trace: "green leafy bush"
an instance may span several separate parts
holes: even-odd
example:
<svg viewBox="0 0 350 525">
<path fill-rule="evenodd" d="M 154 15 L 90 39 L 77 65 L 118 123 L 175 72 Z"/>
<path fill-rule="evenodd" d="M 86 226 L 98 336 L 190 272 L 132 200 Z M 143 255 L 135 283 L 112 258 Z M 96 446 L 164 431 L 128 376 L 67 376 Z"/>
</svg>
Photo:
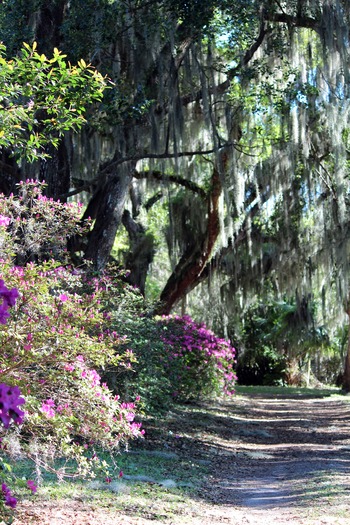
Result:
<svg viewBox="0 0 350 525">
<path fill-rule="evenodd" d="M 123 350 L 121 337 L 110 328 L 109 316 L 105 308 L 108 291 L 103 279 L 91 278 L 83 271 L 44 258 L 49 238 L 59 255 L 63 256 L 62 229 L 46 230 L 44 226 L 53 209 L 57 220 L 66 216 L 65 226 L 67 235 L 77 227 L 78 218 L 73 207 L 42 198 L 40 187 L 28 182 L 18 197 L 3 199 L 0 218 L 0 255 L 2 259 L 2 280 L 18 291 L 18 298 L 7 323 L 0 326 L 1 351 L 0 358 L 0 383 L 19 386 L 25 401 L 25 417 L 20 427 L 10 428 L 2 433 L 2 447 L 10 454 L 24 454 L 36 461 L 38 467 L 53 468 L 54 458 L 60 455 L 75 461 L 57 471 L 59 477 L 93 475 L 94 471 L 103 467 L 93 454 L 96 446 L 116 451 L 122 442 L 141 434 L 140 425 L 134 422 L 135 412 L 135 400 L 124 403 L 100 381 L 100 371 L 109 366 L 131 368 L 132 353 Z M 28 243 L 31 238 L 30 250 L 39 260 L 18 267 L 12 264 L 23 248 L 20 240 L 23 232 Z M 38 230 L 27 228 L 37 216 L 40 207 Z"/>
<path fill-rule="evenodd" d="M 115 329 L 126 337 L 124 348 L 131 348 L 135 359 L 130 370 L 109 368 L 105 378 L 109 386 L 123 398 L 133 399 L 136 394 L 140 395 L 143 410 L 147 413 L 159 413 L 169 408 L 174 401 L 171 394 L 173 390 L 170 377 L 164 364 L 164 357 L 166 353 L 165 346 L 161 339 L 162 330 L 156 320 L 150 316 L 137 314 L 131 315 L 132 307 L 127 314 L 127 307 L 122 315 L 113 315 L 113 321 Z"/>
<path fill-rule="evenodd" d="M 44 149 L 49 145 L 57 147 L 60 139 L 68 129 L 76 130 L 81 128 L 86 121 L 84 114 L 88 105 L 101 101 L 106 85 L 105 79 L 91 66 L 80 60 L 77 65 L 71 65 L 65 61 L 66 55 L 55 49 L 51 58 L 37 52 L 37 47 L 35 41 L 32 46 L 25 43 L 19 53 L 10 60 L 6 60 L 6 47 L 0 43 L 0 98 L 2 102 L 0 108 L 0 146 L 5 148 L 12 152 L 14 156 L 20 159 L 25 158 L 30 161 L 48 156 Z"/>
<path fill-rule="evenodd" d="M 254 349 L 246 349 L 239 357 L 237 367 L 237 373 L 240 385 L 264 385 L 268 386 L 283 385 L 286 381 L 288 363 L 286 357 L 276 350 L 266 345 L 264 346 L 260 346 Z"/>
<path fill-rule="evenodd" d="M 117 315 L 114 319 L 116 330 L 128 337 L 125 345 L 133 350 L 136 361 L 133 365 L 131 374 L 110 371 L 107 378 L 108 384 L 124 395 L 134 396 L 136 392 L 140 394 L 146 410 L 151 412 L 164 410 L 173 403 L 223 395 L 231 395 L 236 377 L 233 370 L 235 363 L 235 350 L 229 342 L 218 337 L 203 325 L 195 323 L 190 317 L 169 316 L 155 318 L 145 315 L 135 315 L 123 316 Z"/>
</svg>

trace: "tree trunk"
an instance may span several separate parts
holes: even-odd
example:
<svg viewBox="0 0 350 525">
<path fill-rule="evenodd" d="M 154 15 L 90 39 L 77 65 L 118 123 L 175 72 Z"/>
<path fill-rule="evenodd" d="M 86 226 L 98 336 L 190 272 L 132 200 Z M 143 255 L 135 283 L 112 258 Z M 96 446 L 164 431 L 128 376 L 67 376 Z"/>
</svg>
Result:
<svg viewBox="0 0 350 525">
<path fill-rule="evenodd" d="M 161 315 L 167 315 L 171 312 L 172 308 L 198 284 L 202 273 L 207 264 L 220 231 L 219 210 L 219 198 L 221 194 L 222 188 L 219 171 L 214 169 L 211 188 L 208 197 L 208 214 L 206 231 L 202 239 L 194 245 L 188 246 L 172 274 L 169 278 L 161 294 L 159 304 L 154 313 Z"/>
<path fill-rule="evenodd" d="M 349 327 L 348 342 L 346 358 L 345 357 L 345 362 L 343 380 L 343 388 L 346 392 L 350 392 L 350 325 Z M 350 299 L 349 301 L 346 310 L 350 321 Z"/>
<path fill-rule="evenodd" d="M 62 196 L 66 195 L 69 191 L 71 177 L 69 159 L 66 145 L 64 140 L 61 140 L 57 149 L 52 146 L 47 147 L 47 152 L 50 156 L 50 157 L 41 161 L 40 167 L 39 180 L 41 181 L 45 181 L 47 185 L 45 192 L 47 196 L 56 200 L 65 200 Z"/>
<path fill-rule="evenodd" d="M 126 258 L 125 265 L 126 269 L 130 272 L 127 278 L 127 282 L 133 286 L 138 287 L 143 296 L 145 294 L 145 285 L 149 267 L 153 260 L 155 252 L 154 244 L 154 238 L 152 234 L 147 232 L 143 226 L 135 221 L 131 216 L 129 211 L 125 210 L 123 214 L 122 221 L 128 233 L 130 244 L 130 248 Z"/>
<path fill-rule="evenodd" d="M 38 43 L 40 52 L 51 54 L 54 48 L 60 48 L 62 43 L 62 33 L 61 29 L 69 2 L 66 0 L 59 0 L 55 2 L 51 0 L 45 0 L 40 7 L 40 8 L 35 14 L 36 19 L 35 30 L 35 39 Z"/>
<path fill-rule="evenodd" d="M 104 182 L 94 195 L 84 215 L 86 217 L 95 218 L 95 224 L 89 236 L 87 247 L 85 253 L 85 259 L 92 261 L 93 267 L 96 271 L 102 271 L 108 262 L 115 238 L 116 233 L 121 222 L 125 203 L 132 180 L 134 165 L 132 166 L 119 167 L 117 172 L 107 175 Z"/>
</svg>

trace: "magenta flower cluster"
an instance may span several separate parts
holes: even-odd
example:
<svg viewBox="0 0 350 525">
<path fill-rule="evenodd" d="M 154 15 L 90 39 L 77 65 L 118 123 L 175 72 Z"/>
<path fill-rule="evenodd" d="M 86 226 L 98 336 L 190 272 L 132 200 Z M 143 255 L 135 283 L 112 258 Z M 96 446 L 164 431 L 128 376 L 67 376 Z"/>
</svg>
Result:
<svg viewBox="0 0 350 525">
<path fill-rule="evenodd" d="M 0 226 L 2 226 L 6 227 L 11 223 L 11 219 L 10 218 L 3 215 L 0 215 Z"/>
<path fill-rule="evenodd" d="M 205 382 L 209 376 L 221 392 L 231 396 L 234 392 L 233 386 L 236 376 L 234 372 L 235 358 L 235 349 L 227 340 L 220 338 L 203 324 L 198 324 L 188 316 L 162 316 L 161 324 L 166 325 L 166 331 L 162 332 L 161 339 L 168 349 L 168 356 L 171 367 L 172 362 L 179 363 L 177 378 L 180 386 L 183 381 L 195 381 L 199 384 L 201 380 Z M 177 392 L 173 392 L 176 398 Z M 190 388 L 189 384 L 186 388 Z"/>
<path fill-rule="evenodd" d="M 20 395 L 21 395 L 19 388 L 16 386 L 9 386 L 5 384 L 1 383 L 0 386 L 0 418 L 5 428 L 8 428 L 11 422 L 12 421 L 18 424 L 22 423 L 24 416 L 24 412 L 18 407 L 26 402 Z"/>
<path fill-rule="evenodd" d="M 4 482 L 1 486 L 3 496 L 5 501 L 5 504 L 10 507 L 13 508 L 15 508 L 17 504 L 17 500 L 16 498 L 12 496 L 11 491 Z"/>
<path fill-rule="evenodd" d="M 15 302 L 18 296 L 18 289 L 14 288 L 10 290 L 5 286 L 4 281 L 0 279 L 0 297 L 2 300 L 2 304 L 0 304 L 0 323 L 5 325 L 9 316 L 9 312 L 8 311 L 10 307 L 15 305 Z"/>
<path fill-rule="evenodd" d="M 0 387 L 0 418 L 5 428 L 8 428 L 11 422 L 12 421 L 19 425 L 23 421 L 24 413 L 19 407 L 21 405 L 26 401 L 20 396 L 20 389 L 16 386 L 9 386 L 1 382 Z M 18 290 L 14 287 L 11 291 L 6 287 L 3 280 L 0 280 L 0 297 L 3 301 L 0 307 L 0 323 L 5 325 L 9 316 L 8 309 L 12 306 L 14 306 L 18 295 Z"/>
</svg>

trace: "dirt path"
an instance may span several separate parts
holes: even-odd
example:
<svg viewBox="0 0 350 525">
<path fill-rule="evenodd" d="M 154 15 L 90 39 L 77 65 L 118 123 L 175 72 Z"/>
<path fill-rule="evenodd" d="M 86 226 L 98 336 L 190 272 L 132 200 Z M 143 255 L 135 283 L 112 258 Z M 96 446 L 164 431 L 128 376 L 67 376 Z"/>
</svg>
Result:
<svg viewBox="0 0 350 525">
<path fill-rule="evenodd" d="M 230 429 L 226 434 L 226 442 L 218 455 L 216 475 L 208 495 L 214 501 L 226 506 L 227 523 L 238 524 L 252 523 L 265 524 L 345 524 L 350 523 L 350 416 L 349 405 L 336 400 L 311 398 L 269 398 L 256 396 L 252 399 L 244 399 L 239 403 L 240 415 L 232 415 Z"/>
<path fill-rule="evenodd" d="M 193 504 L 179 507 L 178 516 L 169 518 L 164 513 L 161 520 L 113 510 L 113 504 L 110 509 L 92 507 L 79 501 L 58 503 L 39 500 L 35 503 L 24 502 L 20 509 L 20 515 L 13 525 L 28 525 L 34 523 L 41 525 L 151 525 L 166 524 L 217 525 L 221 524 L 238 525 L 254 524 L 261 525 L 321 525 L 325 524 L 344 525 L 350 524 L 350 405 L 334 398 L 280 397 L 265 396 L 243 396 L 230 403 L 202 406 L 174 411 L 169 418 L 166 425 L 149 424 L 147 445 L 154 448 L 170 451 L 178 455 L 190 457 L 208 465 L 209 476 Z M 180 429 L 182 433 L 178 441 L 167 437 Z"/>
</svg>

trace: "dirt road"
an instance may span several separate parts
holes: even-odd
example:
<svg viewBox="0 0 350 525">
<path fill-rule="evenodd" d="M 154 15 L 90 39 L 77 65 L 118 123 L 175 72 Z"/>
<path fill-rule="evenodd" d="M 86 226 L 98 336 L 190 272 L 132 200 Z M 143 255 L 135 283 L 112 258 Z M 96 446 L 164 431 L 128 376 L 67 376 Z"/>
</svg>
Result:
<svg viewBox="0 0 350 525">
<path fill-rule="evenodd" d="M 225 506 L 228 523 L 237 524 L 253 523 L 266 524 L 350 524 L 350 406 L 334 398 L 304 398 L 300 397 L 286 398 L 257 396 L 240 400 L 235 414 L 228 418 L 229 427 L 223 434 L 226 442 L 218 453 L 216 475 L 208 494 L 212 500 Z"/>
<path fill-rule="evenodd" d="M 160 519 L 113 510 L 113 504 L 110 509 L 93 507 L 78 501 L 57 502 L 38 500 L 34 503 L 24 502 L 20 508 L 20 514 L 13 525 L 27 525 L 34 523 L 41 525 L 156 525 L 160 524 L 175 525 L 185 524 L 200 525 L 244 525 L 248 524 L 267 525 L 321 525 L 325 524 L 350 525 L 350 404 L 337 397 L 327 398 L 295 396 L 278 396 L 256 395 L 238 397 L 227 403 L 200 405 L 174 411 L 165 425 L 150 424 L 148 446 L 161 450 L 171 450 L 179 456 L 191 457 L 208 465 L 208 477 L 194 501 L 178 507 L 176 516 L 167 517 L 166 511 Z M 182 439 L 169 441 L 167 435 L 177 431 L 180 427 L 182 432 Z"/>
</svg>

